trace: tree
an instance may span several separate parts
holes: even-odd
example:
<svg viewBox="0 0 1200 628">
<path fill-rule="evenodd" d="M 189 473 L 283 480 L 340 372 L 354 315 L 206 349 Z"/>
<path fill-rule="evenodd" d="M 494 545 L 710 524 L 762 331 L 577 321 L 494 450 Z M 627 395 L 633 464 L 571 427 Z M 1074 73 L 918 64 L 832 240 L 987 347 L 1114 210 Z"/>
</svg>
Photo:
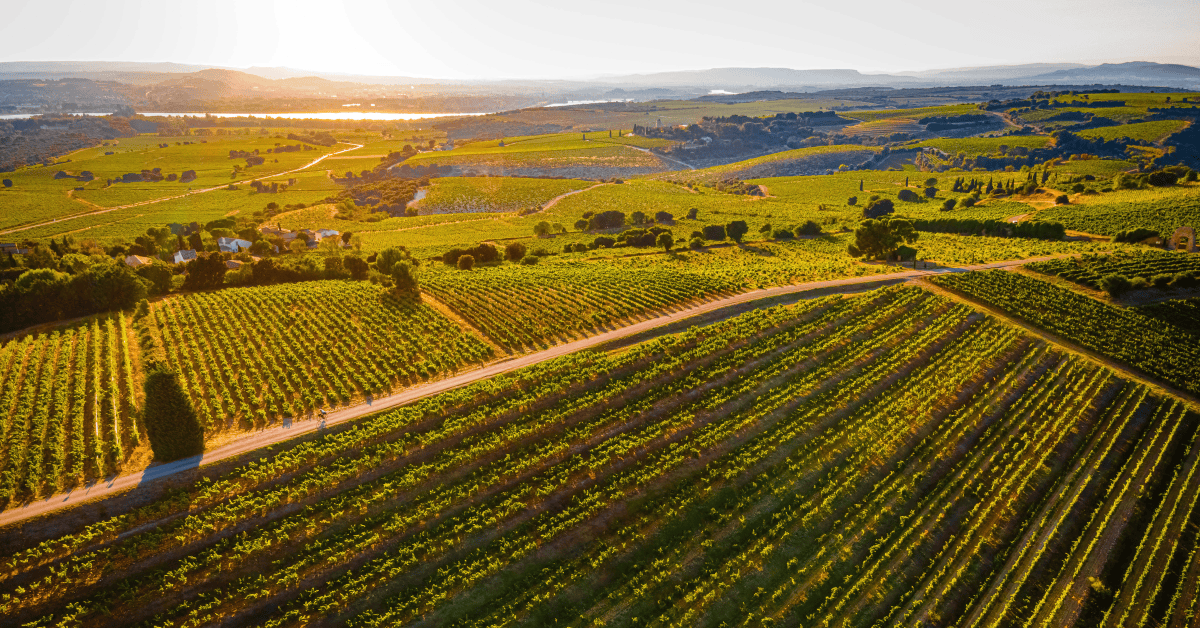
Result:
<svg viewBox="0 0 1200 628">
<path fill-rule="evenodd" d="M 925 180 L 924 183 L 925 187 L 935 187 L 938 183 L 938 179 L 933 177 L 932 177 Z"/>
<path fill-rule="evenodd" d="M 674 240 L 672 234 L 669 232 L 664 232 L 658 235 L 657 242 L 658 246 L 669 252 L 672 248 L 674 244 Z"/>
<path fill-rule="evenodd" d="M 526 246 L 522 243 L 518 242 L 509 243 L 505 248 L 505 258 L 510 261 L 516 262 L 525 257 L 527 250 Z"/>
<path fill-rule="evenodd" d="M 419 298 L 419 284 L 416 275 L 416 268 L 406 260 L 402 260 L 393 264 L 390 274 L 393 279 L 396 292 L 400 294 Z"/>
<path fill-rule="evenodd" d="M 352 232 L 346 231 L 348 232 L 343 232 L 340 236 L 342 243 L 348 245 L 352 237 Z"/>
<path fill-rule="evenodd" d="M 143 318 L 149 314 L 149 305 L 147 299 L 142 299 L 138 301 L 135 312 L 135 318 Z"/>
<path fill-rule="evenodd" d="M 154 363 L 148 368 L 144 384 L 145 399 L 143 409 L 143 419 L 155 459 L 163 463 L 201 454 L 204 448 L 203 431 L 194 409 L 175 372 L 162 363 Z"/>
<path fill-rule="evenodd" d="M 855 231 L 855 242 L 848 247 L 849 255 L 856 257 L 863 256 L 869 259 L 883 259 L 893 254 L 901 243 L 911 243 L 917 240 L 918 235 L 911 222 L 901 219 L 867 219 L 862 222 Z"/>
<path fill-rule="evenodd" d="M 539 237 L 541 237 L 549 235 L 551 228 L 550 224 L 545 221 L 541 221 L 534 225 L 534 233 Z"/>
<path fill-rule="evenodd" d="M 727 224 L 725 228 L 726 232 L 730 238 L 740 243 L 745 234 L 749 232 L 749 228 L 746 222 L 742 220 L 736 220 Z"/>
<path fill-rule="evenodd" d="M 470 270 L 473 268 L 475 261 L 474 257 L 471 255 L 463 255 L 458 258 L 457 263 L 457 268 L 460 270 Z"/>
<path fill-rule="evenodd" d="M 958 200 L 952 198 L 944 201 L 942 207 L 942 211 L 949 211 L 953 210 Z"/>
<path fill-rule="evenodd" d="M 932 187 L 926 187 L 924 191 L 924 195 L 928 198 L 934 198 L 938 192 L 938 188 Z"/>
<path fill-rule="evenodd" d="M 586 231 L 588 227 L 588 220 L 584 219 L 579 219 L 574 224 L 575 229 L 579 231 Z"/>
<path fill-rule="evenodd" d="M 188 265 L 187 275 L 184 284 L 185 289 L 195 290 L 220 287 L 224 282 L 224 278 L 227 268 L 221 256 L 216 254 L 210 254 L 205 256 L 199 256 Z"/>
<path fill-rule="evenodd" d="M 607 236 L 598 236 L 594 239 L 593 244 L 594 248 L 610 248 L 614 246 L 617 240 Z"/>
<path fill-rule="evenodd" d="M 1062 205 L 1069 204 L 1069 196 L 1065 194 L 1061 194 L 1055 198 L 1055 203 L 1058 205 Z"/>
<path fill-rule="evenodd" d="M 640 211 L 636 211 L 631 214 L 630 219 L 631 223 L 635 225 L 643 225 L 646 221 L 646 216 L 644 212 Z"/>
<path fill-rule="evenodd" d="M 909 202 L 917 202 L 919 199 L 918 195 L 910 189 L 905 188 L 900 190 L 897 195 L 897 198 L 902 201 Z"/>
<path fill-rule="evenodd" d="M 343 261 L 344 268 L 351 274 L 352 279 L 361 281 L 367 279 L 369 275 L 370 267 L 366 261 L 356 256 L 347 256 Z"/>
<path fill-rule="evenodd" d="M 690 208 L 686 215 L 687 218 L 693 220 L 697 219 L 698 213 L 697 208 Z"/>
<path fill-rule="evenodd" d="M 165 294 L 169 292 L 172 286 L 173 275 L 170 268 L 165 264 L 159 260 L 155 260 L 150 264 L 146 265 L 136 270 L 137 275 L 146 280 L 149 285 L 149 290 L 151 294 Z"/>
<path fill-rule="evenodd" d="M 674 223 L 674 215 L 665 211 L 657 211 L 654 216 L 655 221 L 661 223 Z"/>
<path fill-rule="evenodd" d="M 192 250 L 199 251 L 203 251 L 204 249 L 203 240 L 199 230 L 190 234 L 187 239 L 189 245 Z"/>
<path fill-rule="evenodd" d="M 379 252 L 376 257 L 376 267 L 380 273 L 391 276 L 394 264 L 403 261 L 407 262 L 411 260 L 411 256 L 404 247 L 389 247 Z"/>
<path fill-rule="evenodd" d="M 847 203 L 848 206 L 855 206 L 857 203 L 858 199 L 856 196 L 852 196 L 848 198 Z"/>
<path fill-rule="evenodd" d="M 877 219 L 894 212 L 894 203 L 889 199 L 877 199 L 869 202 L 862 212 L 865 219 Z"/>
<path fill-rule="evenodd" d="M 10 188 L 14 185 L 11 179 L 3 179 L 2 183 L 5 188 Z"/>
<path fill-rule="evenodd" d="M 724 225 L 705 225 L 702 231 L 704 239 L 711 241 L 721 241 L 726 239 L 726 230 Z"/>
<path fill-rule="evenodd" d="M 689 242 L 689 248 L 696 250 L 703 248 L 704 244 L 704 239 L 697 237 L 693 237 Z"/>
<path fill-rule="evenodd" d="M 821 227 L 816 222 L 809 220 L 795 230 L 796 236 L 813 236 L 820 235 L 822 231 Z"/>
</svg>

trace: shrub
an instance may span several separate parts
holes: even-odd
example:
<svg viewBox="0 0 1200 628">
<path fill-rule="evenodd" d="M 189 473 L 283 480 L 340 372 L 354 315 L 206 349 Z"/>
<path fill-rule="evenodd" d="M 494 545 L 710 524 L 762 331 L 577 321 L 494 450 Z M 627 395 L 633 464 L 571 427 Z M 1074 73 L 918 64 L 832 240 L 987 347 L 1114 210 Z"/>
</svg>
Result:
<svg viewBox="0 0 1200 628">
<path fill-rule="evenodd" d="M 163 364 L 155 363 L 148 368 L 144 384 L 145 399 L 143 409 L 143 419 L 155 459 L 166 462 L 201 454 L 204 448 L 203 431 L 191 402 L 179 382 L 177 374 Z"/>
<path fill-rule="evenodd" d="M 475 258 L 471 255 L 461 255 L 457 260 L 457 268 L 460 270 L 472 270 L 475 263 Z"/>
<path fill-rule="evenodd" d="M 785 229 L 778 229 L 773 231 L 772 237 L 777 240 L 793 239 L 794 235 L 792 231 Z"/>
<path fill-rule="evenodd" d="M 868 219 L 879 218 L 894 212 L 894 203 L 889 199 L 878 199 L 870 202 L 863 211 L 863 218 Z"/>
<path fill-rule="evenodd" d="M 575 229 L 579 231 L 584 231 L 588 229 L 589 222 L 585 219 L 579 219 L 574 224 Z"/>
<path fill-rule="evenodd" d="M 548 235 L 550 233 L 551 227 L 549 223 L 545 221 L 541 221 L 534 225 L 534 234 L 540 237 Z"/>
<path fill-rule="evenodd" d="M 703 239 L 698 237 L 693 237 L 689 242 L 689 247 L 694 250 L 703 248 L 704 244 L 705 244 Z"/>
<path fill-rule="evenodd" d="M 1069 198 L 1067 194 L 1063 194 L 1056 197 L 1055 202 L 1058 205 L 1062 205 L 1069 204 Z"/>
<path fill-rule="evenodd" d="M 697 208 L 690 208 L 686 215 L 687 218 L 693 220 L 697 219 L 698 212 Z"/>
<path fill-rule="evenodd" d="M 1131 281 L 1126 276 L 1117 274 L 1112 274 L 1102 277 L 1099 284 L 1101 289 L 1111 296 L 1115 298 L 1120 296 L 1132 288 Z"/>
<path fill-rule="evenodd" d="M 847 205 L 851 206 L 855 206 L 857 204 L 858 198 L 855 196 L 850 196 L 847 201 Z"/>
<path fill-rule="evenodd" d="M 505 248 L 505 256 L 507 260 L 516 262 L 522 259 L 526 256 L 527 248 L 523 243 L 517 242 L 509 243 Z"/>
<path fill-rule="evenodd" d="M 415 297 L 419 296 L 419 286 L 415 272 L 415 267 L 406 260 L 401 260 L 392 265 L 390 273 L 396 292 L 400 294 Z M 460 269 L 463 258 L 471 258 L 471 263 L 473 266 L 473 259 L 470 255 L 461 257 L 459 261 Z"/>
<path fill-rule="evenodd" d="M 586 252 L 588 249 L 587 245 L 583 243 L 577 243 L 573 245 L 573 252 Z"/>
<path fill-rule="evenodd" d="M 924 183 L 925 187 L 933 187 L 937 185 L 939 179 L 931 177 L 925 180 Z"/>
<path fill-rule="evenodd" d="M 1150 282 L 1155 288 L 1162 289 L 1166 289 L 1173 280 L 1174 278 L 1174 274 L 1166 273 L 1159 273 L 1150 278 Z"/>
<path fill-rule="evenodd" d="M 599 236 L 594 239 L 593 244 L 596 248 L 610 248 L 615 245 L 616 241 L 614 238 L 607 236 Z"/>
<path fill-rule="evenodd" d="M 674 215 L 665 211 L 657 211 L 654 216 L 655 221 L 663 223 L 672 223 L 674 220 Z"/>
<path fill-rule="evenodd" d="M 901 189 L 897 195 L 897 198 L 902 201 L 909 202 L 917 202 L 919 199 L 918 195 L 910 189 L 904 188 L 906 189 Z"/>
<path fill-rule="evenodd" d="M 795 230 L 796 236 L 813 236 L 820 235 L 822 231 L 821 227 L 816 222 L 809 220 Z"/>
<path fill-rule="evenodd" d="M 539 257 L 532 255 L 528 255 L 520 260 L 521 265 L 533 265 L 539 263 L 540 259 Z"/>
<path fill-rule="evenodd" d="M 949 211 L 953 210 L 957 203 L 956 199 L 951 198 L 943 202 L 942 207 L 942 211 Z"/>
<path fill-rule="evenodd" d="M 1159 237 L 1159 233 L 1151 229 L 1142 228 L 1125 231 L 1120 231 L 1113 237 L 1113 241 L 1118 242 L 1124 242 L 1133 243 L 1140 242 L 1153 237 Z"/>
<path fill-rule="evenodd" d="M 924 189 L 924 195 L 928 198 L 934 198 L 939 190 L 934 187 L 928 187 Z"/>
<path fill-rule="evenodd" d="M 1169 186 L 1176 184 L 1178 177 L 1176 173 L 1166 170 L 1154 172 L 1149 174 L 1146 181 L 1151 185 L 1158 187 Z"/>
<path fill-rule="evenodd" d="M 966 208 L 972 207 L 976 204 L 977 200 L 974 196 L 968 196 L 961 199 L 962 206 Z"/>
<path fill-rule="evenodd" d="M 149 314 L 149 307 L 147 299 L 142 299 L 138 301 L 135 312 L 135 317 L 142 318 Z"/>
</svg>

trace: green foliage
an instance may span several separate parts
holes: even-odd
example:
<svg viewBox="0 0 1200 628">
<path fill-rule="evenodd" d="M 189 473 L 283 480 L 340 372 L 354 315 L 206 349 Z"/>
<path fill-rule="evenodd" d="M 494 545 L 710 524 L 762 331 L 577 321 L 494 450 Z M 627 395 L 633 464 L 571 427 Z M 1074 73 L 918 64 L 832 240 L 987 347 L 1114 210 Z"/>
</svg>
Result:
<svg viewBox="0 0 1200 628">
<path fill-rule="evenodd" d="M 475 260 L 473 256 L 469 254 L 458 256 L 457 263 L 456 261 L 458 270 L 472 270 L 475 264 Z"/>
<path fill-rule="evenodd" d="M 196 413 L 175 372 L 163 364 L 152 364 L 147 368 L 144 385 L 145 398 L 143 420 L 156 461 L 167 462 L 201 454 L 204 449 L 204 434 Z"/>
<path fill-rule="evenodd" d="M 854 243 L 847 250 L 852 257 L 864 256 L 868 259 L 884 259 L 892 257 L 901 243 L 912 243 L 918 239 L 918 235 L 911 222 L 903 219 L 880 220 L 869 219 L 862 221 L 854 233 Z"/>
</svg>

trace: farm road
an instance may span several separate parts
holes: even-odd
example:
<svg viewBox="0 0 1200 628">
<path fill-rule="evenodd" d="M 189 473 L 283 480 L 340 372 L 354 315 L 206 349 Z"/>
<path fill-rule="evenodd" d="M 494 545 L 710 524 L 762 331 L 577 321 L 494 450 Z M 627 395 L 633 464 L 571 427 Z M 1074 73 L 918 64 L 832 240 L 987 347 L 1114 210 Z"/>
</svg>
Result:
<svg viewBox="0 0 1200 628">
<path fill-rule="evenodd" d="M 39 223 L 25 225 L 0 232 L 0 236 L 54 224 L 79 218 L 106 213 L 118 210 L 154 204 L 186 197 L 191 195 L 225 189 L 228 184 L 220 186 L 190 191 L 178 195 L 147 200 L 135 203 L 105 208 L 93 211 L 71 215 Z M 268 179 L 303 171 L 311 168 L 322 161 L 335 155 L 363 147 L 363 145 L 351 144 L 352 148 L 348 148 L 321 156 L 305 166 L 295 169 L 230 183 L 234 185 L 246 184 L 255 181 Z M 97 206 L 81 199 L 73 199 L 95 207 Z"/>
<path fill-rule="evenodd" d="M 1013 267 L 1036 261 L 1052 259 L 1062 255 L 998 262 L 957 268 L 947 267 L 930 270 L 918 270 L 813 282 L 756 290 L 712 301 L 541 351 L 507 359 L 445 379 L 414 387 L 393 395 L 327 413 L 327 418 L 285 421 L 282 425 L 274 426 L 206 452 L 202 455 L 170 463 L 152 466 L 142 471 L 109 479 L 1 512 L 0 527 L 68 507 L 137 489 L 141 485 L 295 438 L 333 425 L 406 404 L 478 381 L 674 323 L 731 306 L 789 294 L 843 287 L 849 292 L 871 283 L 893 282 L 898 279 L 916 279 L 938 274 Z"/>
</svg>

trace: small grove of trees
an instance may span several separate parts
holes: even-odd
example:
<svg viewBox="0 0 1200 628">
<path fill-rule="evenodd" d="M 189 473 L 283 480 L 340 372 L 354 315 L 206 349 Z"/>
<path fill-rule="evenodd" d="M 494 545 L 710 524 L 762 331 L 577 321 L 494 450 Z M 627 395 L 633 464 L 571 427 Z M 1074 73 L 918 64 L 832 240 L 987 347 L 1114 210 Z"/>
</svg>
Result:
<svg viewBox="0 0 1200 628">
<path fill-rule="evenodd" d="M 475 263 L 492 263 L 501 261 L 503 259 L 499 250 L 495 245 L 487 243 L 482 243 L 474 247 L 467 249 L 454 248 L 442 255 L 442 261 L 449 266 L 455 267 L 459 267 L 459 258 L 466 255 L 472 256 L 472 265 Z"/>
<path fill-rule="evenodd" d="M 167 462 L 201 454 L 204 448 L 203 431 L 195 411 L 175 372 L 161 362 L 153 362 L 147 369 L 144 385 L 145 399 L 143 409 L 143 419 L 155 459 L 162 462 Z"/>
<path fill-rule="evenodd" d="M 855 243 L 848 246 L 848 253 L 854 257 L 864 257 L 868 259 L 885 259 L 894 255 L 899 247 L 904 243 L 914 243 L 918 238 L 918 234 L 912 223 L 903 219 L 883 219 L 866 219 L 854 231 Z"/>
<path fill-rule="evenodd" d="M 586 217 L 588 221 L 587 230 L 592 231 L 620 228 L 625 225 L 625 213 L 614 210 L 608 210 Z"/>
<path fill-rule="evenodd" d="M 508 261 L 517 262 L 526 256 L 527 250 L 526 246 L 522 243 L 518 242 L 509 243 L 505 248 L 505 257 Z"/>
</svg>

